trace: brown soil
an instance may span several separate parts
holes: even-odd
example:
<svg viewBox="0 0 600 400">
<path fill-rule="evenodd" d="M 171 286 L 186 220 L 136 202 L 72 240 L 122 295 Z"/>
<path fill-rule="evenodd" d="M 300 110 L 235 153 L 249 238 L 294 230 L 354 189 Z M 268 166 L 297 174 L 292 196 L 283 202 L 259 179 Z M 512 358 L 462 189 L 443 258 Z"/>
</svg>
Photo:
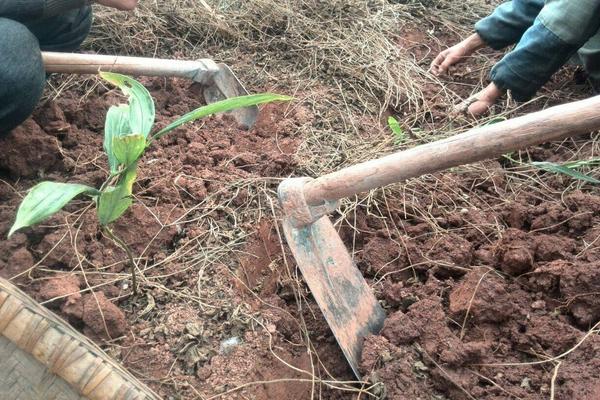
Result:
<svg viewBox="0 0 600 400">
<path fill-rule="evenodd" d="M 556 379 L 552 378 L 557 362 L 526 365 L 560 355 L 572 349 L 600 319 L 598 246 L 589 244 L 598 240 L 598 195 L 575 191 L 544 203 L 535 198 L 536 194 L 524 192 L 513 198 L 507 194 L 505 184 L 494 189 L 494 195 L 485 189 L 471 189 L 470 173 L 458 175 L 448 173 L 438 178 L 438 193 L 429 198 L 388 204 L 393 211 L 397 207 L 399 229 L 387 236 L 377 220 L 367 223 L 365 230 L 379 230 L 377 235 L 366 238 L 364 247 L 357 246 L 359 265 L 367 276 L 378 282 L 389 315 L 381 335 L 367 338 L 362 363 L 363 372 L 374 382 L 383 382 L 389 399 L 441 398 L 460 399 L 534 399 L 548 397 L 554 381 L 556 399 L 593 399 L 597 397 L 600 380 L 597 357 L 600 352 L 600 342 L 596 335 L 589 336 L 577 350 L 561 358 Z M 445 189 L 468 195 L 469 200 L 457 211 L 444 210 Z M 407 202 L 432 211 L 428 222 L 405 211 Z M 492 174 L 502 173 L 498 164 Z M 441 209 L 431 209 L 436 203 Z"/>
<path fill-rule="evenodd" d="M 363 399 L 365 395 L 330 388 L 333 380 L 353 380 L 352 374 L 280 239 L 268 199 L 280 178 L 299 173 L 296 154 L 303 138 L 298 136 L 299 129 L 318 118 L 301 105 L 265 105 L 255 129 L 243 131 L 227 116 L 213 117 L 185 127 L 159 141 L 143 157 L 135 189 L 136 203 L 114 226 L 114 232 L 130 245 L 139 263 L 140 293 L 132 297 L 125 253 L 101 233 L 93 212 L 80 199 L 42 225 L 0 241 L 0 276 L 12 278 L 28 292 L 99 343 L 165 398 L 180 399 L 205 398 L 219 394 L 228 399 Z M 352 225 L 341 223 L 341 234 L 389 315 L 382 333 L 366 340 L 361 366 L 366 379 L 379 384 L 372 392 L 389 399 L 547 399 L 554 384 L 555 399 L 600 399 L 600 339 L 594 334 L 558 362 L 521 365 L 558 356 L 574 347 L 600 319 L 600 196 L 586 185 L 582 190 L 565 190 L 568 179 L 542 173 L 544 193 L 532 182 L 520 182 L 503 158 L 462 170 L 433 175 L 387 195 L 382 216 L 357 206 Z M 102 124 L 107 107 L 118 100 L 118 92 L 98 85 L 86 99 L 77 91 L 65 91 L 58 100 L 42 105 L 31 120 L 0 141 L 4 154 L 0 161 L 0 235 L 7 233 L 22 195 L 40 179 L 76 181 L 99 187 L 106 175 L 106 160 L 102 153 Z M 199 105 L 198 94 L 182 80 L 145 79 L 156 101 L 158 127 Z M 558 146 L 539 146 L 527 152 L 534 159 L 560 160 L 573 152 L 574 142 Z M 440 86 L 423 88 L 431 94 L 433 112 L 426 123 L 429 128 L 441 121 L 449 104 L 437 104 Z M 423 35 L 413 31 L 409 47 L 418 54 L 426 54 Z M 475 84 L 476 73 L 447 84 L 463 96 L 469 93 L 457 83 Z M 257 217 L 250 222 L 238 222 L 238 215 Z"/>
<path fill-rule="evenodd" d="M 197 393 L 212 395 L 221 393 L 228 398 L 244 398 L 248 392 L 255 398 L 309 398 L 312 389 L 326 393 L 328 389 L 312 385 L 309 373 L 298 372 L 321 368 L 301 345 L 305 339 L 297 320 L 297 311 L 277 295 L 286 291 L 293 300 L 293 283 L 281 284 L 284 273 L 274 267 L 273 262 L 281 259 L 281 244 L 272 223 L 262 220 L 255 238 L 248 241 L 237 260 L 224 260 L 206 270 L 203 278 L 182 258 L 169 261 L 176 249 L 201 243 L 225 220 L 231 232 L 236 213 L 254 202 L 250 187 L 230 188 L 234 182 L 290 175 L 298 163 L 294 156 L 299 143 L 297 128 L 310 122 L 313 116 L 301 106 L 278 104 L 264 106 L 257 124 L 251 131 L 240 130 L 229 116 L 212 117 L 159 140 L 143 157 L 134 191 L 137 201 L 123 217 L 113 224 L 114 232 L 131 247 L 143 274 L 140 293 L 132 298 L 125 253 L 101 233 L 92 209 L 82 208 L 84 201 L 79 199 L 41 226 L 25 230 L 0 243 L 0 275 L 21 284 L 28 293 L 107 348 L 108 352 L 144 379 L 162 395 L 192 398 Z M 0 233 L 7 234 L 23 192 L 41 179 L 80 182 L 99 187 L 106 176 L 106 160 L 102 151 L 102 125 L 107 107 L 118 101 L 118 92 L 98 87 L 87 100 L 75 92 L 65 92 L 58 101 L 42 105 L 34 116 L 0 143 L 8 151 L 1 161 L 2 180 L 0 186 Z M 155 98 L 158 128 L 200 104 L 198 92 L 185 81 L 143 80 Z M 314 340 L 325 353 L 327 368 L 337 376 L 349 376 L 349 370 L 316 309 L 306 309 L 306 323 L 315 325 L 309 333 L 322 335 Z M 226 395 L 230 389 L 254 381 L 247 389 Z M 207 216 L 193 210 L 200 204 L 207 204 Z M 208 297 L 196 303 L 193 298 L 204 293 Z M 206 226 L 202 217 L 216 222 L 213 226 Z M 182 290 L 185 296 L 179 299 L 174 292 Z M 119 342 L 118 348 L 105 341 Z M 253 226 L 243 227 L 252 234 Z"/>
<path fill-rule="evenodd" d="M 600 199 L 597 190 L 563 192 L 565 181 L 555 176 L 544 176 L 547 188 L 539 190 L 531 181 L 519 186 L 505 168 L 506 164 L 502 159 L 483 163 L 480 168 L 454 173 L 437 174 L 428 182 L 409 183 L 394 197 L 387 193 L 385 219 L 369 217 L 360 210 L 348 228 L 341 233 L 346 243 L 353 243 L 359 267 L 372 282 L 388 313 L 382 333 L 366 340 L 362 358 L 362 371 L 371 382 L 381 382 L 385 385 L 379 394 L 388 399 L 532 399 L 549 398 L 553 389 L 555 399 L 596 399 L 600 394 L 600 341 L 596 334 L 585 336 L 600 320 L 598 297 Z M 451 78 L 446 85 L 464 99 L 481 85 L 467 69 Z M 447 103 L 440 103 L 439 88 L 433 84 L 423 88 L 430 100 L 432 126 L 446 120 Z M 527 150 L 532 160 L 564 161 L 567 150 L 545 145 Z M 414 44 L 430 42 L 424 33 L 413 32 L 408 43 L 415 57 L 426 62 L 427 47 Z M 548 85 L 549 94 L 570 79 L 571 71 L 565 70 Z M 354 233 L 356 226 L 363 234 L 357 239 Z M 584 338 L 583 344 L 570 352 Z"/>
</svg>

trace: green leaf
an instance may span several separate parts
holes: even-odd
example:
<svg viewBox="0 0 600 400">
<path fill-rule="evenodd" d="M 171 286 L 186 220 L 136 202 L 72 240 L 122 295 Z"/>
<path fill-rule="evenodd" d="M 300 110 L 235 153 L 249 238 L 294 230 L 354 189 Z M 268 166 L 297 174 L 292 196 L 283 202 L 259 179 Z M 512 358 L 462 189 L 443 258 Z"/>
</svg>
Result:
<svg viewBox="0 0 600 400">
<path fill-rule="evenodd" d="M 103 227 L 119 218 L 132 204 L 131 194 L 126 191 L 123 185 L 118 185 L 115 187 L 111 186 L 106 188 L 99 197 L 98 202 L 97 214 L 99 221 Z"/>
<path fill-rule="evenodd" d="M 139 159 L 145 149 L 146 144 L 146 140 L 141 134 L 131 134 L 129 135 L 113 137 L 113 143 L 112 147 L 115 157 L 119 164 L 122 164 L 127 167 Z"/>
<path fill-rule="evenodd" d="M 18 229 L 36 224 L 48 218 L 60 210 L 71 200 L 78 195 L 84 193 L 96 196 L 99 192 L 95 189 L 85 185 L 69 183 L 62 183 L 45 181 L 38 184 L 31 189 L 21 203 L 17 212 L 16 220 L 10 230 L 8 236 L 9 237 Z"/>
<path fill-rule="evenodd" d="M 405 141 L 405 134 L 399 123 L 393 116 L 389 116 L 387 121 L 389 127 L 392 131 L 395 137 L 394 141 L 397 145 Z"/>
<path fill-rule="evenodd" d="M 565 163 L 562 165 L 570 169 L 574 168 L 587 167 L 593 167 L 597 165 L 600 165 L 600 158 L 591 158 L 593 159 L 583 160 L 579 160 Z"/>
<path fill-rule="evenodd" d="M 130 127 L 130 131 L 125 133 L 137 133 L 147 137 L 152 129 L 155 117 L 155 111 L 153 99 L 147 89 L 140 83 L 134 79 L 124 75 L 108 72 L 100 72 L 100 76 L 107 81 L 119 87 L 123 93 L 129 97 L 129 109 L 128 122 Z"/>
<path fill-rule="evenodd" d="M 127 105 L 120 105 L 118 106 L 112 106 L 109 110 L 107 114 L 105 123 L 103 147 L 108 157 L 110 172 L 114 174 L 118 171 L 119 162 L 116 157 L 113 150 L 114 138 L 131 134 L 132 132 L 128 122 L 130 107 Z"/>
<path fill-rule="evenodd" d="M 101 225 L 105 226 L 119 218 L 132 204 L 132 187 L 137 174 L 136 169 L 138 163 L 133 163 L 125 170 L 118 185 L 108 187 L 102 192 L 98 198 L 97 209 L 98 218 Z"/>
<path fill-rule="evenodd" d="M 550 162 L 531 162 L 531 165 L 544 170 L 551 172 L 563 174 L 571 177 L 572 178 L 584 181 L 595 184 L 600 184 L 600 180 L 565 166 Z"/>
<path fill-rule="evenodd" d="M 404 133 L 399 123 L 393 116 L 389 116 L 387 121 L 389 127 L 395 135 L 403 135 Z"/>
<path fill-rule="evenodd" d="M 176 128 L 182 125 L 213 114 L 230 111 L 234 109 L 252 106 L 277 101 L 289 101 L 293 99 L 292 97 L 282 95 L 267 93 L 259 94 L 235 97 L 223 100 L 203 106 L 186 114 L 159 131 L 154 135 L 153 139 L 157 139 Z"/>
</svg>

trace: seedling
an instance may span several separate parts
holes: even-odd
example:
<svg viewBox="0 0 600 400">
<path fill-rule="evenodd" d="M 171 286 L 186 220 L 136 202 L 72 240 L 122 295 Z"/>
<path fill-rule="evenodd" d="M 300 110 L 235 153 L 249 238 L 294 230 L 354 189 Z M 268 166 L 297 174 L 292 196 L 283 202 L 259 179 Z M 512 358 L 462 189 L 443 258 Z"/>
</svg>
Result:
<svg viewBox="0 0 600 400">
<path fill-rule="evenodd" d="M 600 164 L 600 158 L 595 159 L 574 161 L 575 162 L 568 162 L 563 164 L 559 164 L 551 162 L 532 162 L 529 164 L 546 171 L 566 175 L 572 178 L 594 184 L 600 184 L 600 180 L 597 179 L 589 175 L 583 173 L 577 170 L 578 168 L 595 166 Z"/>
<path fill-rule="evenodd" d="M 45 220 L 60 210 L 78 195 L 83 194 L 91 198 L 95 204 L 98 221 L 104 233 L 127 253 L 131 270 L 133 293 L 137 291 L 134 256 L 126 243 L 116 236 L 110 225 L 125 213 L 132 204 L 132 188 L 137 175 L 138 161 L 152 142 L 184 124 L 216 113 L 225 112 L 238 108 L 252 106 L 275 101 L 290 101 L 291 97 L 267 93 L 230 98 L 198 108 L 181 117 L 162 129 L 152 133 L 155 119 L 155 111 L 154 102 L 150 94 L 144 86 L 132 78 L 114 73 L 103 72 L 99 75 L 105 80 L 117 86 L 128 98 L 128 103 L 110 107 L 106 116 L 103 147 L 108 157 L 109 175 L 99 189 L 81 184 L 44 181 L 33 187 L 24 198 L 18 209 L 16 219 L 9 232 L 9 237 L 19 229 L 37 224 Z"/>
<path fill-rule="evenodd" d="M 405 133 L 404 132 L 399 123 L 393 116 L 389 116 L 387 121 L 388 125 L 392 132 L 394 136 L 394 144 L 399 145 L 403 143 L 406 139 Z"/>
</svg>

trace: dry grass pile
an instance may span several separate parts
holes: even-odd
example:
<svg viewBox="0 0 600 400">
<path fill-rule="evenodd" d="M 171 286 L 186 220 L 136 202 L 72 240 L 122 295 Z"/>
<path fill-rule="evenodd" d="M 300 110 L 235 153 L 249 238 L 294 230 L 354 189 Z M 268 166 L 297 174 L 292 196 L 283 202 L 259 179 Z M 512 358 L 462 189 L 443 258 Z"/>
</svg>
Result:
<svg viewBox="0 0 600 400">
<path fill-rule="evenodd" d="M 480 0 L 471 0 L 459 3 L 444 1 L 391 1 L 333 0 L 325 2 L 314 0 L 288 1 L 256 0 L 243 1 L 229 0 L 145 1 L 134 14 L 124 14 L 109 10 L 99 10 L 90 45 L 94 49 L 111 53 L 125 53 L 133 55 L 195 57 L 210 55 L 229 62 L 240 70 L 248 64 L 263 66 L 267 74 L 277 72 L 277 78 L 306 79 L 319 79 L 319 84 L 343 88 L 345 97 L 354 100 L 367 112 L 380 111 L 390 105 L 395 108 L 407 102 L 417 102 L 418 78 L 422 72 L 410 55 L 399 46 L 401 26 L 415 21 L 424 29 L 433 31 L 436 26 L 453 31 L 468 29 L 470 23 L 490 8 Z"/>
<path fill-rule="evenodd" d="M 250 0 L 164 1 L 142 2 L 134 14 L 126 14 L 104 9 L 98 11 L 89 47 L 99 52 L 162 57 L 194 58 L 211 57 L 229 63 L 252 91 L 277 90 L 296 95 L 300 101 L 310 106 L 318 121 L 302 134 L 307 140 L 301 151 L 306 174 L 318 175 L 351 163 L 374 157 L 392 148 L 390 140 L 365 136 L 366 130 L 377 134 L 381 125 L 377 118 L 387 113 L 400 113 L 408 126 L 422 123 L 430 110 L 424 99 L 428 96 L 422 92 L 426 84 L 437 81 L 426 70 L 426 64 L 415 57 L 402 41 L 406 25 L 435 37 L 440 31 L 454 35 L 465 35 L 474 20 L 489 11 L 490 5 L 481 0 L 455 2 L 442 0 L 428 1 L 301 0 L 297 1 Z M 452 93 L 440 93 L 450 103 L 458 97 Z"/>
</svg>

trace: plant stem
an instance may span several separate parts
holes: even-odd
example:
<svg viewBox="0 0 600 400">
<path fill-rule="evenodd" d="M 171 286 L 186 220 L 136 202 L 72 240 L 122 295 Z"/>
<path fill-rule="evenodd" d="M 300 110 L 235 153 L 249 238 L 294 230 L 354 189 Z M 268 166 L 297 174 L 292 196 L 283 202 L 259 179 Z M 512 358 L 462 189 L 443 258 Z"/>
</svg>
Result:
<svg viewBox="0 0 600 400">
<path fill-rule="evenodd" d="M 125 170 L 121 170 L 116 173 L 111 173 L 103 183 L 100 188 L 99 191 L 101 192 L 110 184 L 115 182 L 115 178 L 118 178 L 124 171 Z"/>
<path fill-rule="evenodd" d="M 137 283 L 136 274 L 135 270 L 136 266 L 133 255 L 129 247 L 125 242 L 115 235 L 109 227 L 105 227 L 105 231 L 108 237 L 121 247 L 127 254 L 128 258 L 129 258 L 130 268 L 132 279 L 132 285 L 133 295 L 137 294 Z"/>
</svg>

